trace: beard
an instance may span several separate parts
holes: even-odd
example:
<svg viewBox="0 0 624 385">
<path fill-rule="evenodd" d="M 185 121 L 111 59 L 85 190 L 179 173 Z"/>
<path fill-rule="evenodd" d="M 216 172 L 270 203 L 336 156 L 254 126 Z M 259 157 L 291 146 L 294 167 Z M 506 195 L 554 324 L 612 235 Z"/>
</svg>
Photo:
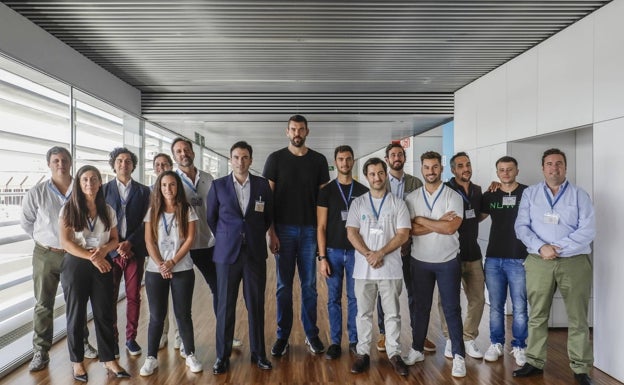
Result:
<svg viewBox="0 0 624 385">
<path fill-rule="evenodd" d="M 304 137 L 296 136 L 298 137 L 291 138 L 290 141 L 291 144 L 296 147 L 303 147 L 305 143 L 306 138 Z"/>
<path fill-rule="evenodd" d="M 390 163 L 389 166 L 392 170 L 396 171 L 400 171 L 403 170 L 404 166 L 404 163 L 398 162 L 392 162 L 394 163 Z M 396 165 L 397 163 L 399 164 L 398 166 Z"/>
</svg>

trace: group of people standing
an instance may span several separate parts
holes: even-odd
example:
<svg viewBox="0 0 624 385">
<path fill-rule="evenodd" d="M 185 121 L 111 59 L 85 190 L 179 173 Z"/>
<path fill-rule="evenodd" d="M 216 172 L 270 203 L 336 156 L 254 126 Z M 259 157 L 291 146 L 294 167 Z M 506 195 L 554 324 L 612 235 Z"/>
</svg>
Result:
<svg viewBox="0 0 624 385">
<path fill-rule="evenodd" d="M 98 169 L 84 165 L 71 180 L 71 156 L 65 148 L 53 147 L 46 156 L 53 177 L 30 190 L 24 202 L 22 226 L 34 238 L 33 269 L 36 296 L 33 371 L 47 367 L 51 343 L 54 294 L 60 278 L 67 305 L 68 342 L 75 380 L 88 381 L 83 361 L 94 356 L 85 334 L 87 303 L 91 299 L 100 360 L 117 378 L 130 376 L 118 363 L 119 341 L 115 308 L 122 276 L 125 281 L 127 303 L 126 348 L 133 355 L 142 354 L 136 338 L 140 304 L 140 286 L 144 274 L 149 307 L 148 350 L 140 375 L 151 375 L 158 366 L 157 351 L 167 343 L 169 290 L 177 327 L 176 344 L 192 373 L 203 369 L 196 357 L 191 311 L 195 264 L 211 289 L 216 320 L 216 357 L 213 374 L 228 372 L 232 348 L 241 344 L 234 336 L 236 302 L 241 282 L 248 314 L 251 361 L 261 369 L 273 368 L 265 352 L 264 321 L 267 248 L 275 255 L 277 274 L 277 332 L 270 354 L 277 357 L 287 354 L 293 323 L 293 282 L 297 270 L 301 287 L 301 318 L 309 351 L 334 360 L 342 355 L 342 287 L 346 281 L 348 343 L 354 357 L 351 373 L 362 373 L 370 366 L 374 311 L 377 307 L 380 336 L 376 349 L 385 351 L 397 374 L 407 376 L 409 366 L 425 359 L 425 352 L 437 349 L 427 336 L 436 283 L 442 331 L 447 340 L 443 354 L 452 360 L 452 376 L 466 376 L 465 355 L 494 362 L 504 353 L 505 335 L 504 309 L 509 287 L 513 308 L 511 352 L 520 367 L 513 376 L 540 374 L 545 364 L 548 315 L 555 288 L 561 289 L 570 321 L 568 348 L 572 369 L 579 384 L 591 384 L 588 374 L 593 362 L 587 316 L 591 279 L 590 244 L 595 233 L 594 213 L 589 195 L 566 179 L 566 156 L 558 149 L 547 150 L 541 159 L 545 182 L 528 187 L 517 182 L 518 164 L 513 157 L 503 156 L 495 164 L 499 180 L 485 193 L 471 181 L 472 169 L 469 156 L 461 151 L 450 159 L 453 178 L 445 184 L 442 179 L 442 156 L 430 150 L 421 155 L 423 181 L 404 172 L 405 150 L 398 144 L 389 144 L 384 159 L 370 157 L 361 169 L 370 187 L 353 180 L 354 152 L 348 145 L 338 146 L 333 154 L 338 177 L 330 181 L 326 157 L 304 145 L 310 129 L 304 116 L 293 115 L 287 125 L 288 146 L 269 155 L 261 178 L 250 173 L 254 150 L 247 142 L 237 142 L 230 148 L 231 174 L 216 180 L 194 166 L 192 142 L 177 137 L 170 146 L 178 169 L 167 154 L 157 154 L 153 161 L 158 177 L 151 189 L 131 179 L 138 158 L 126 148 L 112 150 L 109 162 L 117 177 L 104 185 Z M 317 269 L 327 282 L 330 344 L 326 351 L 317 326 Z M 401 325 L 399 298 L 404 284 L 407 291 L 412 339 L 410 351 L 402 356 L 399 340 Z M 486 284 L 490 301 L 490 347 L 483 353 L 475 342 L 484 308 Z M 484 266 L 478 237 L 478 224 L 490 214 L 492 222 Z M 467 298 L 466 320 L 461 317 L 460 293 L 462 285 Z"/>
</svg>

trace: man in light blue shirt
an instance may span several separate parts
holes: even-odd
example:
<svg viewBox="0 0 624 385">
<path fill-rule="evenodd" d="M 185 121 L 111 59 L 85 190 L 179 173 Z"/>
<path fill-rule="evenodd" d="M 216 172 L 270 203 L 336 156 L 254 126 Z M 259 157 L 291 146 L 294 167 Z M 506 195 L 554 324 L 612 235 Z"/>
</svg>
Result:
<svg viewBox="0 0 624 385">
<path fill-rule="evenodd" d="M 558 149 L 550 149 L 543 152 L 542 167 L 545 181 L 527 188 L 523 193 L 515 226 L 516 235 L 527 247 L 529 254 L 525 263 L 528 302 L 530 306 L 527 354 L 527 363 L 513 373 L 513 377 L 525 377 L 542 373 L 546 361 L 549 314 L 555 289 L 559 288 L 564 301 L 568 317 L 568 352 L 571 368 L 578 383 L 585 385 L 592 383 L 588 374 L 593 364 L 593 354 L 588 325 L 588 308 L 592 282 L 592 267 L 589 255 L 596 230 L 593 205 L 588 193 L 566 180 L 566 155 Z"/>
</svg>

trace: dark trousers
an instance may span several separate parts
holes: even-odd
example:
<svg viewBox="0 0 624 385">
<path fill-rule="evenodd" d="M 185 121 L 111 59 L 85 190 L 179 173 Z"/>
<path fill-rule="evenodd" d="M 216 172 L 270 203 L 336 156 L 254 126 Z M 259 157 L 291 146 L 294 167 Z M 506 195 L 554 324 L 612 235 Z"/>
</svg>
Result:
<svg viewBox="0 0 624 385">
<path fill-rule="evenodd" d="M 227 359 L 231 356 L 234 333 L 236 308 L 240 282 L 243 281 L 243 294 L 248 314 L 249 333 L 251 356 L 257 358 L 266 357 L 264 331 L 264 308 L 266 280 L 266 263 L 265 259 L 257 261 L 250 256 L 246 246 L 242 246 L 237 260 L 232 264 L 216 263 L 216 267 L 219 297 L 217 315 L 216 342 L 217 358 Z"/>
<path fill-rule="evenodd" d="M 214 314 L 217 315 L 217 306 L 218 294 L 217 287 L 217 277 L 215 267 L 213 260 L 214 246 L 209 248 L 195 249 L 190 250 L 190 254 L 194 264 L 198 269 L 204 278 L 210 289 L 213 295 L 213 306 Z"/>
<path fill-rule="evenodd" d="M 140 310 L 140 292 L 144 269 L 145 261 L 145 257 L 136 255 L 131 258 L 125 259 L 120 256 L 113 258 L 112 270 L 114 287 L 113 296 L 115 300 L 112 310 L 113 312 L 113 324 L 115 340 L 118 344 L 119 338 L 119 334 L 117 324 L 117 316 L 116 305 L 119 294 L 120 285 L 122 276 L 125 282 L 126 304 L 126 331 L 125 335 L 126 341 L 135 340 L 137 333 Z"/>
<path fill-rule="evenodd" d="M 428 263 L 411 258 L 412 291 L 414 298 L 414 307 L 410 309 L 411 317 L 413 321 L 412 336 L 412 347 L 418 351 L 423 351 L 426 336 L 430 318 L 434 288 L 437 281 L 444 314 L 448 325 L 453 354 L 465 355 L 463 339 L 463 326 L 461 316 L 460 293 L 461 271 L 461 265 L 458 258 L 442 263 Z"/>
<path fill-rule="evenodd" d="M 113 328 L 113 307 L 115 302 L 113 298 L 113 281 L 112 272 L 102 273 L 89 261 L 66 253 L 62 264 L 61 279 L 66 305 L 67 336 L 70 358 L 71 362 L 82 362 L 84 358 L 84 327 L 86 320 L 87 301 L 91 299 L 99 357 L 100 361 L 105 362 L 114 360 L 114 348 L 115 342 Z"/>
<path fill-rule="evenodd" d="M 180 336 L 184 344 L 184 351 L 188 354 L 194 354 L 195 350 L 194 341 L 194 331 L 191 313 L 195 276 L 193 269 L 173 273 L 172 279 L 164 279 L 160 273 L 150 272 L 145 272 L 145 284 L 149 307 L 150 314 L 148 330 L 148 356 L 157 357 L 160 339 L 163 332 L 164 321 L 167 316 L 168 306 L 169 290 L 171 289 L 173 308 L 179 330 Z"/>
<path fill-rule="evenodd" d="M 408 302 L 408 306 L 410 313 L 410 325 L 413 331 L 415 325 L 414 324 L 414 320 L 411 314 L 413 314 L 415 310 L 414 307 L 413 290 L 411 284 L 412 279 L 411 266 L 411 262 L 412 258 L 410 254 L 401 257 L 402 259 L 402 267 L 404 280 L 407 292 Z M 377 302 L 378 324 L 380 334 L 385 334 L 384 317 L 384 313 L 383 309 L 381 305 L 381 300 L 378 294 Z"/>
</svg>

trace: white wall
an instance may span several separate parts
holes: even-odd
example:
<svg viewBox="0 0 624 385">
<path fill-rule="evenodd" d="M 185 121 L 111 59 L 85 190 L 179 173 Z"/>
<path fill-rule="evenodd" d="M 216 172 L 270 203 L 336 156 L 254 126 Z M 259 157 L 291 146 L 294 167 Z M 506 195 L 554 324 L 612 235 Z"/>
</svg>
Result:
<svg viewBox="0 0 624 385">
<path fill-rule="evenodd" d="M 83 91 L 136 115 L 141 115 L 141 98 L 140 91 L 124 82 L 22 16 L 0 2 L 0 52 L 27 65 L 65 82 Z"/>
<path fill-rule="evenodd" d="M 620 256 L 624 248 L 624 223 L 624 205 L 612 204 L 619 200 L 624 190 L 624 180 L 615 176 L 624 135 L 624 25 L 624 0 L 616 0 L 455 93 L 455 150 L 469 152 L 475 167 L 475 182 L 485 185 L 494 178 L 493 159 L 506 153 L 513 153 L 520 161 L 520 181 L 534 182 L 540 175 L 524 172 L 530 168 L 539 167 L 539 157 L 535 149 L 555 146 L 567 148 L 575 167 L 573 178 L 593 196 L 597 219 L 597 236 L 594 243 L 594 337 L 595 367 L 624 382 L 624 366 L 616 359 L 619 355 L 619 341 L 624 341 L 624 328 L 620 327 L 624 312 L 619 296 L 624 292 L 624 281 L 617 272 L 624 268 L 624 259 Z M 585 126 L 594 127 L 569 133 L 564 131 Z M 530 138 L 536 138 L 530 141 L 517 143 Z"/>
</svg>

